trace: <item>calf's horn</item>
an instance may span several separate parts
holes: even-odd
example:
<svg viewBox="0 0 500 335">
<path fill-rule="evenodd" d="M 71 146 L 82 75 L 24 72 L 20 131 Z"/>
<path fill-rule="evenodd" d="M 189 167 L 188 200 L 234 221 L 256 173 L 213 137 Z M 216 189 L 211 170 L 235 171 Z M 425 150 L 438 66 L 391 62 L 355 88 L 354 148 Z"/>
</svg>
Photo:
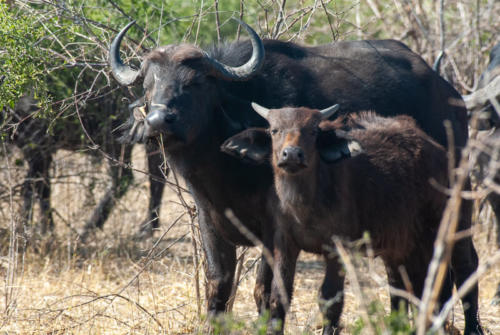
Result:
<svg viewBox="0 0 500 335">
<path fill-rule="evenodd" d="M 261 106 L 254 102 L 251 103 L 253 109 L 261 116 L 265 119 L 267 120 L 269 115 L 269 109 L 265 108 L 266 107 Z"/>
<path fill-rule="evenodd" d="M 322 119 L 324 120 L 329 118 L 336 113 L 339 109 L 339 104 L 336 104 L 332 106 L 327 108 L 320 111 Z"/>
</svg>

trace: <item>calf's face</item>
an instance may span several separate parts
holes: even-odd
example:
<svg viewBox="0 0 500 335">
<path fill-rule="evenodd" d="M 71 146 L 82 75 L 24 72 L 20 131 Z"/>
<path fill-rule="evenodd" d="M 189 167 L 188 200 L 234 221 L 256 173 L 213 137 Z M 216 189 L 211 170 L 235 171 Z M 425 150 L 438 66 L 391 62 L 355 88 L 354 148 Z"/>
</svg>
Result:
<svg viewBox="0 0 500 335">
<path fill-rule="evenodd" d="M 271 110 L 268 115 L 267 119 L 270 126 L 269 131 L 272 141 L 272 152 L 271 160 L 275 170 L 284 173 L 297 173 L 309 166 L 314 159 L 317 153 L 315 147 L 317 136 L 319 132 L 319 123 L 322 121 L 321 114 L 316 111 L 305 108 L 284 108 L 279 110 Z"/>
<path fill-rule="evenodd" d="M 268 121 L 269 129 L 257 128 L 248 129 L 226 140 L 221 146 L 221 150 L 231 155 L 250 162 L 259 164 L 270 160 L 276 174 L 297 174 L 308 169 L 320 158 L 328 164 L 351 156 L 352 140 L 347 137 L 345 132 L 334 126 L 324 127 L 321 122 L 327 119 L 337 111 L 340 106 L 336 105 L 323 110 L 314 110 L 302 107 L 297 108 L 267 109 L 254 103 L 251 107 Z"/>
</svg>

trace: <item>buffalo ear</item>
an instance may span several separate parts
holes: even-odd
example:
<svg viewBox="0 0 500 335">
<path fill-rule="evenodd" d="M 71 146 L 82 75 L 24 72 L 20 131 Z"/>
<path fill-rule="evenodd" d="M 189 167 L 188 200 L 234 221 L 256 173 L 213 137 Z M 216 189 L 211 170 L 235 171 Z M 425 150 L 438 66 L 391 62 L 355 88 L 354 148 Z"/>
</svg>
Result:
<svg viewBox="0 0 500 335">
<path fill-rule="evenodd" d="M 321 159 L 327 163 L 333 163 L 356 156 L 362 153 L 363 149 L 358 141 L 354 140 L 349 134 L 348 132 L 341 130 L 333 130 L 321 131 L 321 129 L 318 138 L 317 146 Z"/>
<path fill-rule="evenodd" d="M 221 151 L 249 163 L 258 164 L 262 164 L 269 160 L 271 149 L 271 140 L 270 136 L 266 130 L 262 128 L 250 128 L 235 135 L 226 140 L 221 146 Z"/>
</svg>

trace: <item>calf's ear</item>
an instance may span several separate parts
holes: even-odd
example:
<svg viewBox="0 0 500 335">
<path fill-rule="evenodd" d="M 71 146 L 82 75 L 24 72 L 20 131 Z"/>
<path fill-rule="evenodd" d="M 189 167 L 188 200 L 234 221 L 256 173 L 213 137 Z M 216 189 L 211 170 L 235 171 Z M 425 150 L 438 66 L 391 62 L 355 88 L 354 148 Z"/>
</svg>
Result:
<svg viewBox="0 0 500 335">
<path fill-rule="evenodd" d="M 271 149 L 271 139 L 267 131 L 262 128 L 250 128 L 235 135 L 226 140 L 221 146 L 221 151 L 232 156 L 253 164 L 262 164 L 269 160 Z"/>
<path fill-rule="evenodd" d="M 349 134 L 349 132 L 341 130 L 320 130 L 317 143 L 317 147 L 321 159 L 327 163 L 333 163 L 356 156 L 362 153 L 363 149 L 358 141 L 354 140 Z"/>
</svg>

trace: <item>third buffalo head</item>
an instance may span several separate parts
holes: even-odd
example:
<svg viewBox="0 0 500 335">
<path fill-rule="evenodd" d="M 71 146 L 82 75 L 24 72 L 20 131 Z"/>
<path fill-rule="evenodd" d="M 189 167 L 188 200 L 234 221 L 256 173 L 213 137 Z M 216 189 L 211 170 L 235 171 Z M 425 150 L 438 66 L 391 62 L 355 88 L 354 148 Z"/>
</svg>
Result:
<svg viewBox="0 0 500 335">
<path fill-rule="evenodd" d="M 253 103 L 252 108 L 269 122 L 269 129 L 259 128 L 248 129 L 226 140 L 221 147 L 222 151 L 244 160 L 257 164 L 270 160 L 276 173 L 289 174 L 296 174 L 311 169 L 320 159 L 327 163 L 332 163 L 351 156 L 351 150 L 360 150 L 359 145 L 351 141 L 342 127 L 340 120 L 332 121 L 327 121 L 339 108 L 338 104 L 322 110 L 314 110 L 302 107 L 294 108 L 268 109 Z"/>
<path fill-rule="evenodd" d="M 190 44 L 169 45 L 155 49 L 144 56 L 139 70 L 135 70 L 131 66 L 124 64 L 120 57 L 120 44 L 125 34 L 134 22 L 130 23 L 120 31 L 112 43 L 109 52 L 109 60 L 113 75 L 120 84 L 125 86 L 132 85 L 142 80 L 144 91 L 144 113 L 139 127 L 134 126 L 131 131 L 141 134 L 131 134 L 130 138 L 143 139 L 161 134 L 165 137 L 167 143 L 174 143 L 179 142 L 188 143 L 198 136 L 209 124 L 213 115 L 209 112 L 214 109 L 218 103 L 217 80 L 230 81 L 245 81 L 257 72 L 262 65 L 264 57 L 264 49 L 262 41 L 253 29 L 244 23 L 238 20 L 250 35 L 252 47 L 252 55 L 244 64 L 232 66 L 223 63 L 212 57 L 202 49 Z"/>
</svg>

